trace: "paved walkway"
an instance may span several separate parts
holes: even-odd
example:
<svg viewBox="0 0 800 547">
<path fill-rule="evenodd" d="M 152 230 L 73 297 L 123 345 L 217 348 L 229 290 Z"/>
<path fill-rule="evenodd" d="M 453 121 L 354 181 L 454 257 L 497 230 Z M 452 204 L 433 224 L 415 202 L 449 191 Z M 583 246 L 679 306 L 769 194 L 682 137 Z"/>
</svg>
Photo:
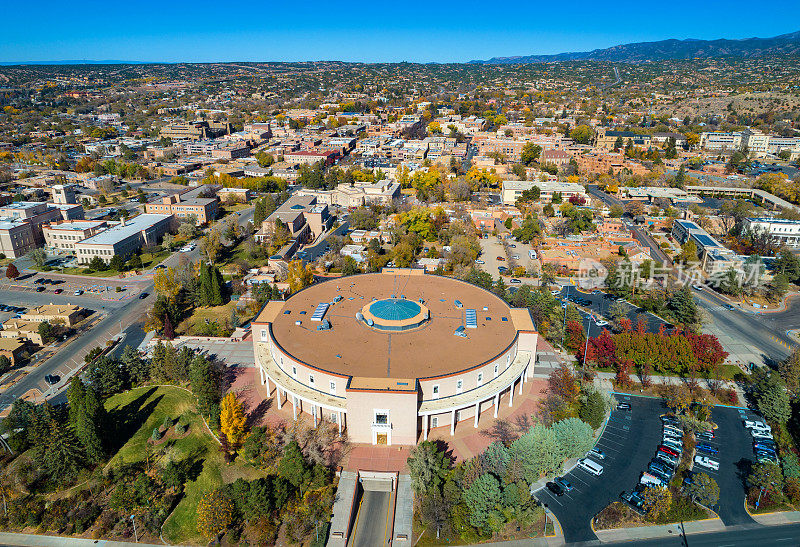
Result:
<svg viewBox="0 0 800 547">
<path fill-rule="evenodd" d="M 750 513 L 753 519 L 760 524 L 769 526 L 772 525 L 779 525 L 800 522 L 800 511 L 787 511 L 783 512 L 777 512 L 758 514 L 754 514 Z"/>
<path fill-rule="evenodd" d="M 614 542 L 631 541 L 671 537 L 679 537 L 681 532 L 681 528 L 679 524 L 667 524 L 669 525 L 647 526 L 606 530 L 594 530 L 601 542 Z M 684 529 L 686 534 L 715 532 L 725 531 L 726 527 L 719 518 L 714 518 L 697 521 L 688 522 L 684 524 Z"/>
<path fill-rule="evenodd" d="M 229 367 L 255 367 L 254 349 L 252 340 L 248 340 L 237 342 L 224 338 L 190 338 L 183 340 L 176 341 L 175 347 L 179 349 L 184 346 L 194 349 L 221 360 Z"/>
<path fill-rule="evenodd" d="M 150 547 L 158 546 L 163 547 L 163 545 L 157 544 L 150 544 L 135 542 L 126 542 L 65 537 L 41 535 L 8 533 L 4 532 L 0 532 L 0 544 L 14 546 L 51 547 L 131 547 L 141 546 Z"/>
</svg>

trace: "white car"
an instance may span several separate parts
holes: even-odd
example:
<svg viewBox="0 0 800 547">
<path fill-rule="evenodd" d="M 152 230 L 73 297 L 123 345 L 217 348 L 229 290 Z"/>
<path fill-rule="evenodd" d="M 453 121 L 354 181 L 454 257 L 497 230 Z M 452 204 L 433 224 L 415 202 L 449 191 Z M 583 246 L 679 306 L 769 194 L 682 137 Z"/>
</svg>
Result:
<svg viewBox="0 0 800 547">
<path fill-rule="evenodd" d="M 588 457 L 592 457 L 600 459 L 605 459 L 605 454 L 600 450 L 596 448 L 593 448 L 588 452 L 586 456 Z"/>
<path fill-rule="evenodd" d="M 702 291 L 703 290 L 703 286 L 699 284 L 694 284 L 690 287 L 695 290 L 698 291 Z"/>
<path fill-rule="evenodd" d="M 602 319 L 597 319 L 596 318 L 595 323 L 598 327 L 603 327 L 608 325 L 608 322 Z"/>
<path fill-rule="evenodd" d="M 754 420 L 746 420 L 743 422 L 745 428 L 751 429 L 766 430 L 771 432 L 771 427 L 765 423 L 760 421 Z"/>
<path fill-rule="evenodd" d="M 695 464 L 715 471 L 719 470 L 719 462 L 710 459 L 710 458 L 697 455 L 694 459 Z"/>
</svg>

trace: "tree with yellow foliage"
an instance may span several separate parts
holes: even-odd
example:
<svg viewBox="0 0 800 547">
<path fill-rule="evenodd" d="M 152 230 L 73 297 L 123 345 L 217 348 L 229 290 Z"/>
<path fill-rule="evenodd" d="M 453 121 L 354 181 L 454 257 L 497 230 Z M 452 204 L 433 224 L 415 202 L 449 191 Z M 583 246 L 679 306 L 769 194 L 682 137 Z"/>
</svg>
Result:
<svg viewBox="0 0 800 547">
<path fill-rule="evenodd" d="M 157 293 L 164 296 L 171 301 L 176 296 L 180 289 L 180 283 L 177 281 L 174 269 L 171 266 L 166 269 L 159 269 L 154 278 L 154 286 Z"/>
<path fill-rule="evenodd" d="M 221 430 L 227 438 L 230 446 L 234 451 L 240 447 L 244 441 L 246 433 L 247 420 L 245 415 L 243 406 L 234 393 L 229 392 L 222 400 L 220 407 L 220 418 Z"/>
<path fill-rule="evenodd" d="M 197 515 L 197 529 L 200 534 L 207 538 L 215 538 L 229 527 L 233 523 L 234 507 L 233 502 L 219 490 L 215 490 L 205 495 L 198 503 L 196 511 Z"/>
<path fill-rule="evenodd" d="M 313 280 L 313 270 L 309 264 L 304 266 L 302 260 L 291 260 L 288 265 L 288 269 L 287 282 L 289 286 L 289 293 L 295 293 L 312 284 Z"/>
</svg>

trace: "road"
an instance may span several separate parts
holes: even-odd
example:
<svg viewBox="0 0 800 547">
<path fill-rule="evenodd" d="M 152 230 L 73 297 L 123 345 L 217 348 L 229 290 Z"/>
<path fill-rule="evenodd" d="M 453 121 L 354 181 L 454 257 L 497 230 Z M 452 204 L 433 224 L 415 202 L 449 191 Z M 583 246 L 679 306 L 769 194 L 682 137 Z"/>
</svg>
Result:
<svg viewBox="0 0 800 547">
<path fill-rule="evenodd" d="M 730 302 L 707 288 L 699 292 L 693 291 L 695 300 L 702 309 L 706 311 L 711 321 L 706 326 L 711 332 L 722 331 L 739 341 L 747 344 L 762 351 L 766 357 L 766 364 L 774 365 L 788 357 L 790 353 L 790 348 L 797 343 L 785 334 L 785 329 L 777 328 L 776 323 L 794 320 L 797 323 L 797 317 L 789 319 L 791 311 L 777 314 L 775 319 L 769 315 L 763 316 L 759 314 L 744 312 L 738 309 L 730 310 L 724 306 Z M 797 308 L 795 303 L 791 309 L 796 312 Z"/>
<path fill-rule="evenodd" d="M 352 539 L 348 544 L 352 547 L 373 547 L 387 544 L 388 523 L 387 518 L 391 496 L 391 491 L 368 491 L 363 492 L 362 498 Z"/>
<path fill-rule="evenodd" d="M 741 525 L 728 528 L 724 531 L 698 534 L 692 534 L 687 537 L 687 544 L 693 547 L 746 547 L 771 545 L 776 546 L 793 546 L 800 545 L 800 524 L 788 524 L 779 526 Z M 660 538 L 649 540 L 638 540 L 634 543 L 639 547 L 684 546 L 681 536 L 676 535 L 672 537 Z M 607 543 L 604 545 L 632 545 L 631 540 L 612 543 Z"/>
</svg>

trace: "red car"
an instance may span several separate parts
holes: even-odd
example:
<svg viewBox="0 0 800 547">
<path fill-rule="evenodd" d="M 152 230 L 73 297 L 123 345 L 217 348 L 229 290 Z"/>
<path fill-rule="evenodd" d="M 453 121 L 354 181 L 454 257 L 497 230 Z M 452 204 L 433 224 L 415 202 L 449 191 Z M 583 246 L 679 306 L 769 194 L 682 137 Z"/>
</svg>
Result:
<svg viewBox="0 0 800 547">
<path fill-rule="evenodd" d="M 678 452 L 668 447 L 662 445 L 658 447 L 658 450 L 665 453 L 675 457 L 679 457 L 679 456 Z"/>
<path fill-rule="evenodd" d="M 55 289 L 54 292 L 55 294 L 59 294 L 64 291 L 62 290 L 64 289 L 59 288 Z"/>
</svg>

